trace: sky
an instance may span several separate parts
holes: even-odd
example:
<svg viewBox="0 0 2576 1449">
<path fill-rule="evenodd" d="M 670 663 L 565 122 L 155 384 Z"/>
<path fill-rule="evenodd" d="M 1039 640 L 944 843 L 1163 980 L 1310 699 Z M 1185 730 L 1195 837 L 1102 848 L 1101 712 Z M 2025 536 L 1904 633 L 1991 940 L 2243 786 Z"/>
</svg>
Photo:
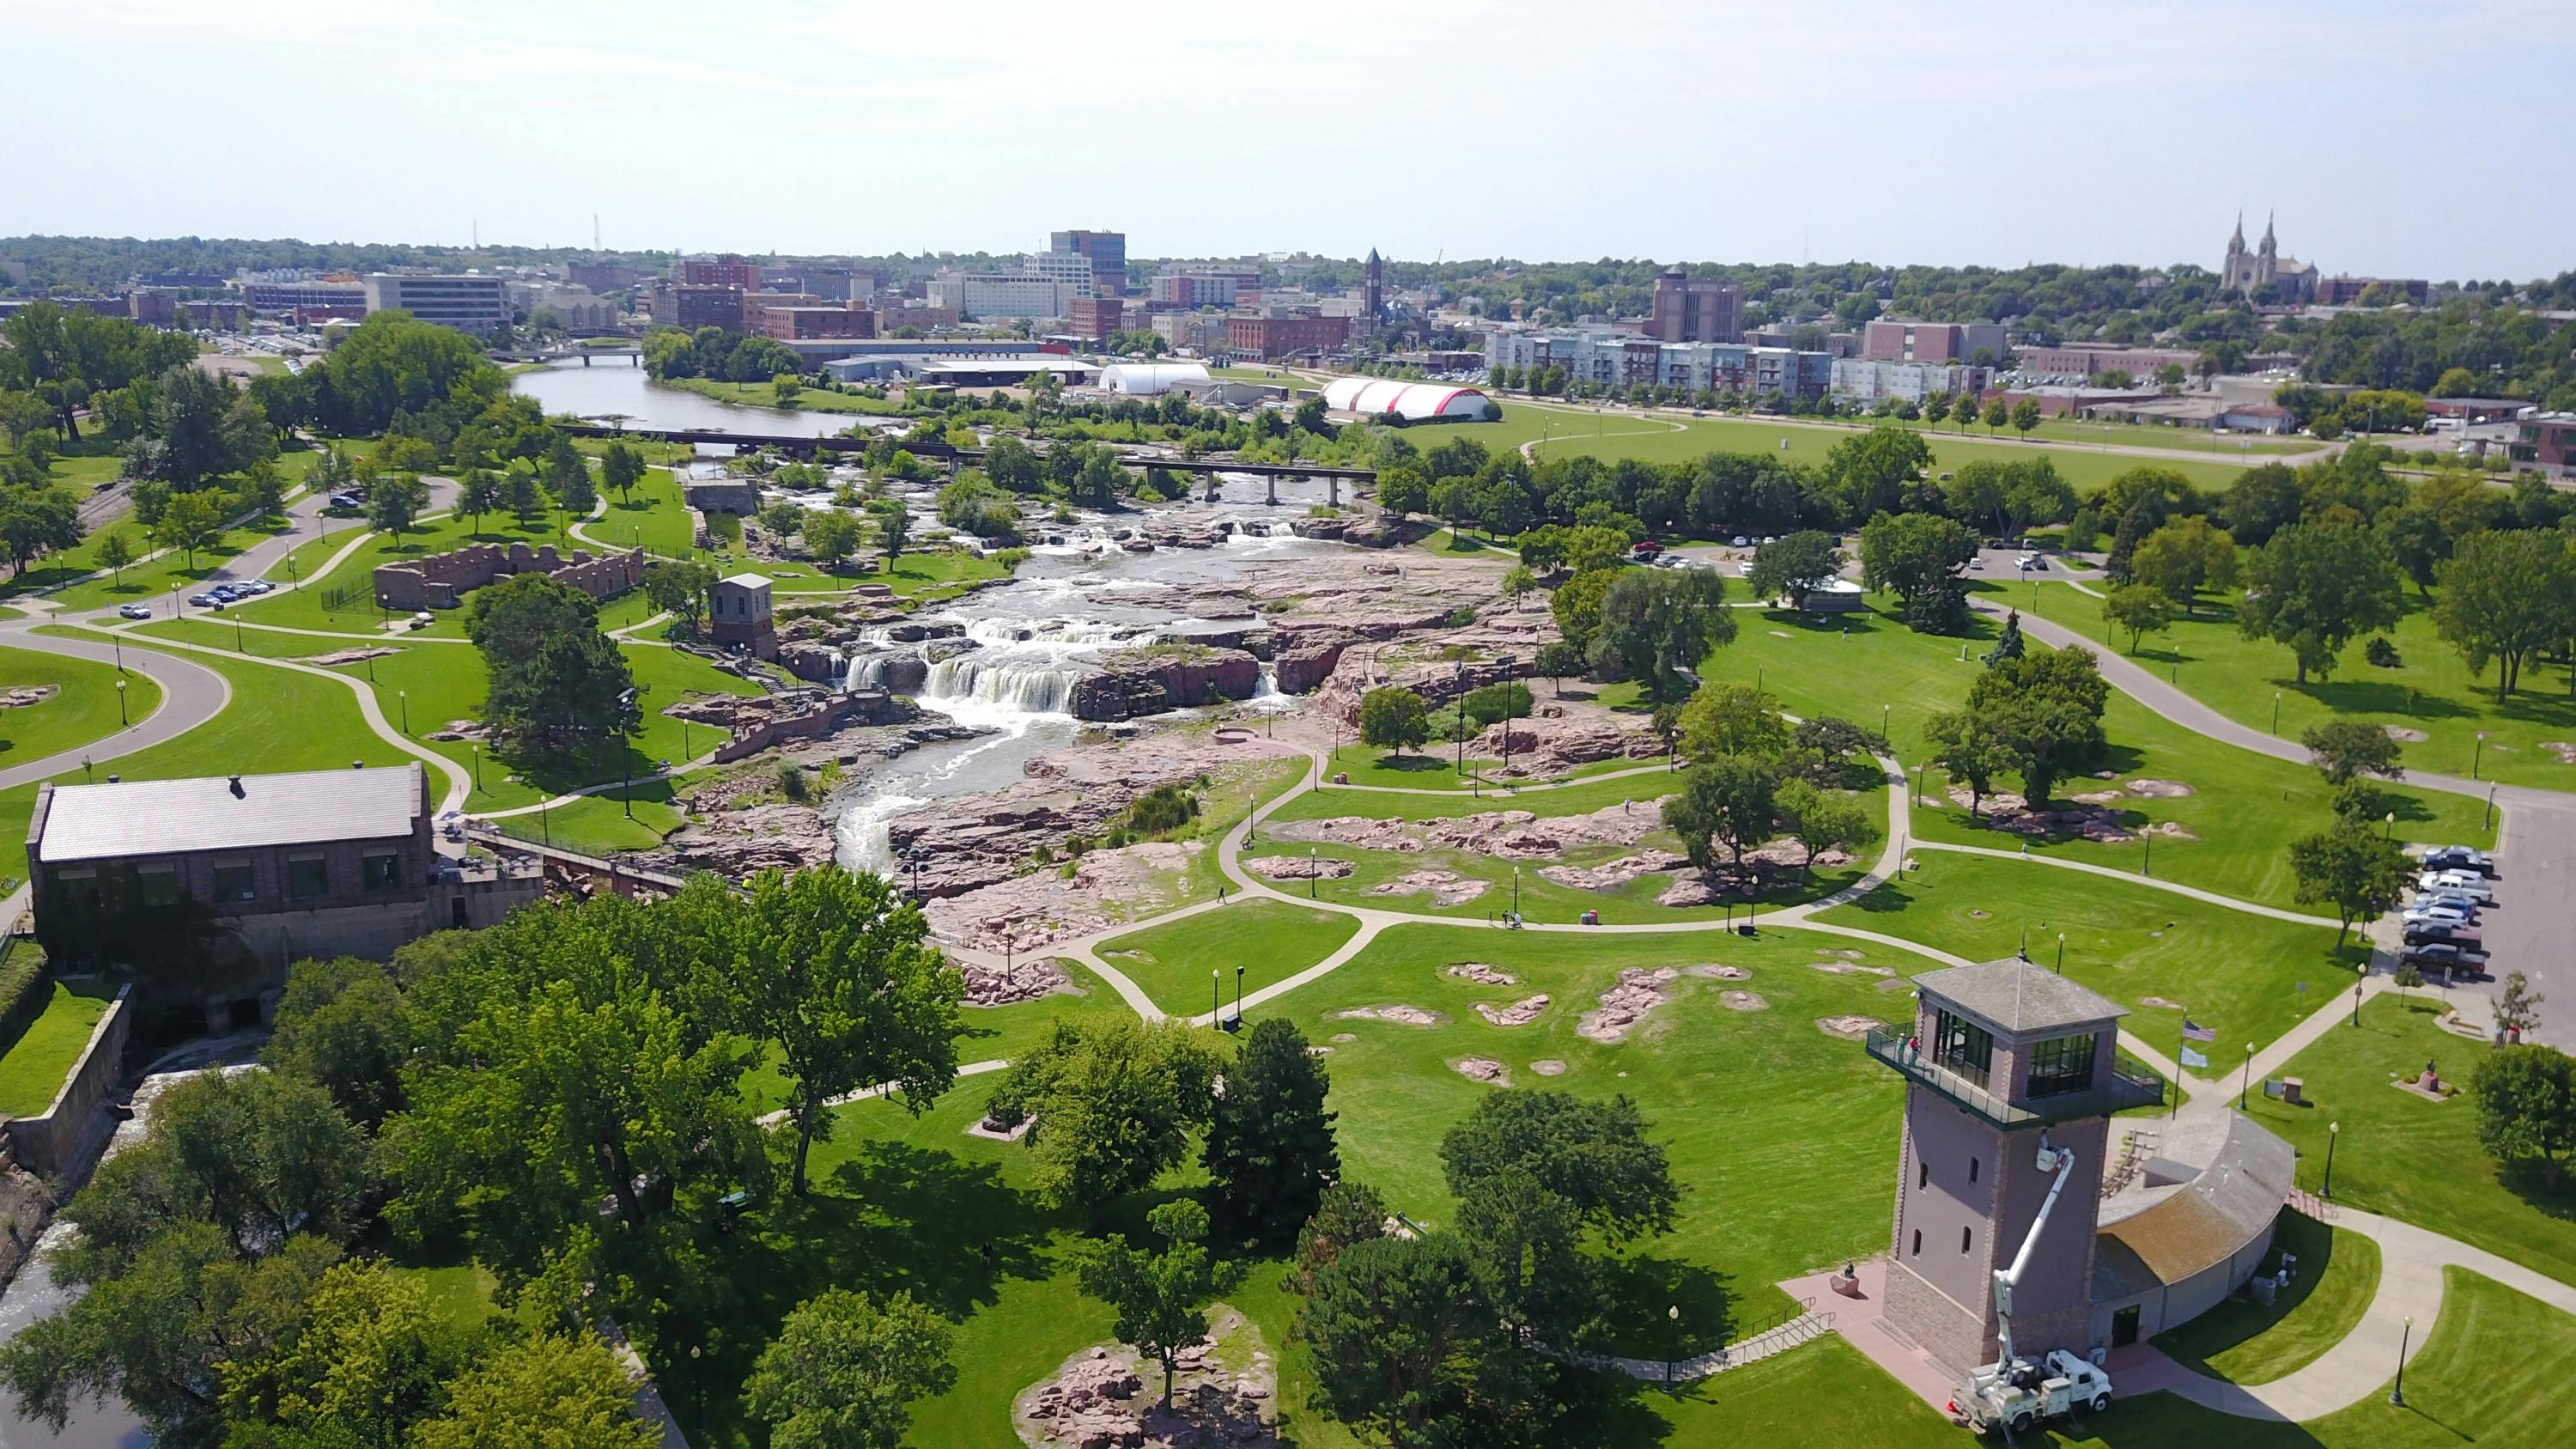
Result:
<svg viewBox="0 0 2576 1449">
<path fill-rule="evenodd" d="M 0 0 L 12 65 L 11 123 L 0 143 L 0 233 L 294 237 L 315 240 L 588 245 L 635 248 L 805 253 L 1044 249 L 1051 228 L 1123 229 L 1136 257 L 1233 256 L 1266 249 L 1394 256 L 1970 264 L 2217 262 L 2240 210 L 2252 240 L 2276 212 L 2282 250 L 2333 274 L 2528 279 L 2576 267 L 2576 8 L 2569 0 L 1952 3 L 1870 0 L 1505 0 L 1324 6 L 997 0 L 960 4 L 543 0 Z"/>
</svg>

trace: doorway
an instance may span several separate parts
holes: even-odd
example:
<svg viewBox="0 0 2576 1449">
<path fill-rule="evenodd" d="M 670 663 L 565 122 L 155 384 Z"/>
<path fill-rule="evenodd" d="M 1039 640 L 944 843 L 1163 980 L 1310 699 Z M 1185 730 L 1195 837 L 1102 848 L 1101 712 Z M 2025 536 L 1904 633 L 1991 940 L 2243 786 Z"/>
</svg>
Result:
<svg viewBox="0 0 2576 1449">
<path fill-rule="evenodd" d="M 2141 1306 L 2133 1304 L 2116 1310 L 2112 1322 L 2111 1344 L 2115 1348 L 2129 1346 L 2138 1342 L 2141 1314 Z"/>
</svg>

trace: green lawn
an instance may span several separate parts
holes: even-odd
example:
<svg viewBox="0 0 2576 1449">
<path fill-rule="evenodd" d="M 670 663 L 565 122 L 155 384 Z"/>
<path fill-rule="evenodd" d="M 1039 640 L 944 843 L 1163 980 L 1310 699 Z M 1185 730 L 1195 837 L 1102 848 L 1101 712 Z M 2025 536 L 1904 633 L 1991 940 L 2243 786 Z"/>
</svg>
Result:
<svg viewBox="0 0 2576 1449">
<path fill-rule="evenodd" d="M 149 676 L 131 671 L 121 674 L 114 665 L 15 648 L 0 648 L 0 690 L 51 685 L 58 692 L 37 704 L 0 710 L 0 763 L 24 764 L 119 733 L 125 721 L 140 722 L 160 706 L 161 689 Z M 121 711 L 117 686 L 125 684 Z"/>
<path fill-rule="evenodd" d="M 2127 1028 L 2170 1057 L 2176 1049 L 2182 1010 L 2145 1004 L 2148 996 L 2183 1004 L 2194 1021 L 2216 1028 L 2219 1041 L 2209 1054 L 2222 1067 L 2240 1058 L 2243 1042 L 2268 1043 L 2351 987 L 2362 948 L 2334 946 L 2334 932 L 2246 914 L 2167 892 L 2021 861 L 1925 852 L 1917 857 L 1921 868 L 1882 885 L 1860 901 L 1826 910 L 1817 919 L 1896 935 L 1976 962 L 2010 956 L 2026 942 L 2034 962 L 2056 967 L 2059 933 L 2065 933 L 2064 973 L 2131 1008 Z"/>
<path fill-rule="evenodd" d="M 2250 1103 L 2250 1115 L 2300 1148 L 2300 1185 L 2321 1192 L 2330 1123 L 2342 1123 L 2333 1168 L 2333 1201 L 2436 1229 L 2568 1282 L 2576 1282 L 2576 1190 L 2550 1194 L 2536 1175 L 2498 1167 L 2477 1142 L 2475 1101 L 2467 1092 L 2439 1104 L 2396 1089 L 2389 1082 L 2435 1062 L 2444 1077 L 2464 1084 L 2488 1048 L 2442 1031 L 2435 1023 L 2440 993 L 2418 992 L 2411 999 L 2381 998 L 2364 1006 L 2361 1029 L 2332 1031 L 2297 1056 L 2283 1071 L 2303 1078 L 2307 1106 L 2293 1107 L 2258 1098 Z M 2464 1014 L 2482 1026 L 2488 1018 L 2482 1001 L 2464 997 Z"/>
<path fill-rule="evenodd" d="M 1360 786 L 1382 786 L 1412 789 L 1468 790 L 1470 777 L 1493 768 L 1499 761 L 1479 756 L 1467 760 L 1467 774 L 1459 774 L 1455 750 L 1437 748 L 1435 744 L 1414 752 L 1392 752 L 1361 744 L 1346 744 L 1331 752 L 1325 771 L 1327 779 L 1337 773 L 1347 774 L 1349 784 Z"/>
<path fill-rule="evenodd" d="M 507 546 L 515 542 L 588 550 L 588 546 L 569 538 L 558 526 L 558 516 L 550 509 L 523 529 L 511 515 L 487 515 L 476 521 L 451 515 L 432 519 L 397 542 L 390 534 L 376 533 L 321 579 L 308 586 L 285 590 L 229 607 L 224 615 L 239 615 L 246 623 L 355 634 L 379 635 L 384 614 L 375 602 L 371 573 L 377 566 L 447 552 L 478 542 Z M 328 538 L 316 538 L 289 555 L 294 570 L 282 563 L 268 574 L 280 582 L 309 575 L 345 548 L 362 522 L 334 526 Z M 436 637 L 462 637 L 462 609 L 432 611 L 435 623 L 421 632 Z"/>
<path fill-rule="evenodd" d="M 1101 959 L 1135 981 L 1156 1003 L 1171 1013 L 1190 1015 L 1207 1008 L 1209 972 L 1219 976 L 1229 1011 L 1236 986 L 1235 968 L 1243 967 L 1242 990 L 1251 992 L 1321 961 L 1359 929 L 1349 915 L 1253 897 L 1112 939 L 1097 949 Z"/>
<path fill-rule="evenodd" d="M 1679 790 L 1688 772 L 1687 766 L 1678 772 L 1647 773 L 1610 779 L 1579 779 L 1571 784 L 1534 789 L 1488 786 L 1478 793 L 1452 791 L 1422 795 L 1327 786 L 1297 795 L 1268 818 L 1279 822 L 1355 815 L 1420 821 L 1512 809 L 1547 816 L 1588 813 L 1629 801 L 1651 801 Z"/>
<path fill-rule="evenodd" d="M 2377 1243 L 2361 1234 L 2334 1229 L 2294 1210 L 2284 1209 L 2278 1221 L 2273 1248 L 2259 1272 L 2275 1272 L 2285 1251 L 2297 1259 L 2292 1283 L 2267 1307 L 2247 1297 L 2233 1297 L 2179 1328 L 2155 1337 L 2155 1345 L 2186 1366 L 2241 1384 L 2259 1384 L 2274 1381 L 2314 1361 L 2346 1336 L 2359 1323 L 2378 1287 L 2381 1260 Z"/>
<path fill-rule="evenodd" d="M 176 584 L 183 587 L 207 580 L 243 549 L 284 529 L 283 520 L 228 530 L 212 548 L 198 551 L 192 567 L 187 557 L 175 555 L 125 569 L 122 576 L 66 587 L 56 596 L 65 608 L 90 608 L 141 600 L 162 601 Z M 153 546 L 141 528 L 124 517 L 92 533 L 79 547 L 47 558 L 11 580 L 0 592 L 21 592 L 59 587 L 97 569 L 96 548 L 107 532 L 122 530 L 136 554 L 149 552 Z M 302 449 L 282 454 L 278 461 L 291 495 L 320 453 Z M 373 450 L 374 442 L 358 441 L 338 445 L 353 459 Z M 225 479 L 218 486 L 228 486 L 238 480 Z"/>
<path fill-rule="evenodd" d="M 2134 657 L 2222 713 L 2256 729 L 2272 730 L 2277 695 L 2280 737 L 2295 741 L 2306 729 L 2342 716 L 2410 728 L 2428 737 L 2402 745 L 2403 762 L 2411 768 L 2532 786 L 2576 790 L 2576 766 L 2561 764 L 2542 744 L 2576 742 L 2576 702 L 2564 665 L 2535 660 L 2525 669 L 2523 688 L 2501 706 L 2494 697 L 2494 667 L 2472 676 L 2456 651 L 2435 636 L 2429 608 L 2410 587 L 2405 596 L 2407 612 L 2390 634 L 2402 664 L 2388 670 L 2365 663 L 2362 640 L 2348 647 L 2329 681 L 2296 682 L 2292 653 L 2282 645 L 2245 639 L 2237 630 L 2232 605 L 2204 603 L 2196 619 L 2176 622 L 2168 635 L 2150 636 Z M 2113 646 L 2098 601 L 2064 588 L 2052 588 L 2045 616 Z"/>
<path fill-rule="evenodd" d="M 0 1047 L 0 1116 L 32 1116 L 46 1112 L 115 996 L 116 987 L 99 981 L 57 982 L 50 983 L 50 1000 L 13 1042 Z"/>
<path fill-rule="evenodd" d="M 606 515 L 585 524 L 585 533 L 613 547 L 640 547 L 660 556 L 687 559 L 698 555 L 680 483 L 671 470 L 654 466 L 627 496 L 608 495 Z"/>
</svg>

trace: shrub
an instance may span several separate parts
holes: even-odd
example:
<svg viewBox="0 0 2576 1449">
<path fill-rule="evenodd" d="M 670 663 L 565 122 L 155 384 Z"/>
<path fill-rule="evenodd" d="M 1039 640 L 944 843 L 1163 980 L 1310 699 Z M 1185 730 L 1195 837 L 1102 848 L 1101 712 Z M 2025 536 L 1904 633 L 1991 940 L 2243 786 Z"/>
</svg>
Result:
<svg viewBox="0 0 2576 1449">
<path fill-rule="evenodd" d="M 1157 787 L 1136 799 L 1130 806 L 1124 817 L 1125 830 L 1139 837 L 1157 835 L 1180 829 L 1196 819 L 1200 810 L 1200 799 L 1190 784 L 1172 782 Z"/>
<path fill-rule="evenodd" d="M 2400 653 L 2391 640 L 2385 636 L 2375 636 L 2366 642 L 2365 657 L 2368 664 L 2383 668 L 2401 668 L 2402 661 Z"/>
<path fill-rule="evenodd" d="M 1471 626 L 1477 622 L 1478 615 L 1476 609 L 1470 605 L 1462 605 L 1448 613 L 1443 622 L 1447 627 L 1462 628 Z"/>
<path fill-rule="evenodd" d="M 1509 717 L 1526 717 L 1532 713 L 1532 697 L 1527 687 L 1517 681 L 1504 681 L 1480 687 L 1465 697 L 1463 708 L 1468 717 L 1480 727 L 1490 725 Z"/>
<path fill-rule="evenodd" d="M 809 797 L 810 791 L 808 779 L 802 767 L 792 763 L 781 763 L 776 770 L 776 777 L 781 793 L 790 801 L 802 803 Z"/>
</svg>

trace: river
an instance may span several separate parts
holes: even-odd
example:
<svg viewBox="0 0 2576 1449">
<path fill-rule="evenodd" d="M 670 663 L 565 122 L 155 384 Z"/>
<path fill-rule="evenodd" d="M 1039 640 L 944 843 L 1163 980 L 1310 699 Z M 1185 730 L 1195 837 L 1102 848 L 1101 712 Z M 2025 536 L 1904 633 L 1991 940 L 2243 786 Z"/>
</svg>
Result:
<svg viewBox="0 0 2576 1449">
<path fill-rule="evenodd" d="M 1227 621 L 1197 619 L 1136 600 L 1168 586 L 1232 582 L 1259 564 L 1342 551 L 1349 545 L 1293 537 L 1289 521 L 1327 499 L 1327 484 L 1306 479 L 1272 484 L 1249 475 L 1220 475 L 1218 499 L 1110 515 L 1085 513 L 1071 523 L 1032 530 L 1043 538 L 1012 581 L 921 613 L 922 621 L 959 623 L 978 648 L 932 665 L 914 696 L 921 705 L 986 733 L 968 741 L 927 745 L 873 769 L 835 801 L 840 856 L 846 864 L 891 873 L 887 826 L 902 814 L 938 799 L 1002 788 L 1021 778 L 1025 762 L 1073 742 L 1081 726 L 1066 709 L 1072 683 L 1106 654 L 1176 631 Z M 638 368 L 601 363 L 588 368 L 559 365 L 513 378 L 514 389 L 538 398 L 549 413 L 623 414 L 630 426 L 831 433 L 848 424 L 848 417 L 736 407 L 654 383 Z M 1193 520 L 1233 530 L 1217 548 L 1130 554 L 1114 545 L 1116 531 L 1186 510 Z M 851 686 L 873 682 L 860 661 L 843 680 Z"/>
</svg>

